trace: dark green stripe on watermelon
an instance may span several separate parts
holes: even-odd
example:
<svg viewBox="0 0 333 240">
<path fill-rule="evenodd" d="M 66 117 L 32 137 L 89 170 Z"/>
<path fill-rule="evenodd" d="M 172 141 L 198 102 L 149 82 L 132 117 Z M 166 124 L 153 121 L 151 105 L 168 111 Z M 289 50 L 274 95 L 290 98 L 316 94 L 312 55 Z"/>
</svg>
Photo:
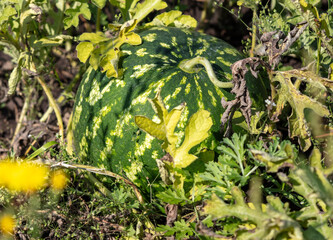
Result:
<svg viewBox="0 0 333 240">
<path fill-rule="evenodd" d="M 119 63 L 119 67 L 125 69 L 121 79 L 108 78 L 102 73 L 89 68 L 83 78 L 76 97 L 73 121 L 74 141 L 76 150 L 82 162 L 104 168 L 113 172 L 127 175 L 133 182 L 146 181 L 147 176 L 151 182 L 157 175 L 158 171 L 155 159 L 160 158 L 164 155 L 159 141 L 139 130 L 134 123 L 134 115 L 143 115 L 156 120 L 154 112 L 147 98 L 154 98 L 157 89 L 161 87 L 161 95 L 164 102 L 169 111 L 180 104 L 186 102 L 186 108 L 176 130 L 181 140 L 183 138 L 183 131 L 190 116 L 200 109 L 210 110 L 213 121 L 212 133 L 218 133 L 223 110 L 220 103 L 222 95 L 231 99 L 231 94 L 227 90 L 216 88 L 209 79 L 204 68 L 197 73 L 188 73 L 181 70 L 178 65 L 183 59 L 191 59 L 197 56 L 205 57 L 210 61 L 217 76 L 222 81 L 231 81 L 230 65 L 236 61 L 242 58 L 238 51 L 223 41 L 213 37 L 188 30 L 173 28 L 157 27 L 139 32 L 143 42 L 140 46 L 123 45 L 121 49 L 124 54 Z M 200 147 L 214 148 L 216 140 L 212 134 Z"/>
</svg>

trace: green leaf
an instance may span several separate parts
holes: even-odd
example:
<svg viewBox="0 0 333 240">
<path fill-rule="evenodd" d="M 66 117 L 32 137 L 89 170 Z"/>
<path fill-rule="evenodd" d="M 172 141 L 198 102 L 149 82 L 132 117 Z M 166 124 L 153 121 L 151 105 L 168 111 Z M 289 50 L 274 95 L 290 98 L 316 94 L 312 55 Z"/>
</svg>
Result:
<svg viewBox="0 0 333 240">
<path fill-rule="evenodd" d="M 182 28 L 193 28 L 193 29 L 197 27 L 197 21 L 192 17 L 188 15 L 183 15 L 181 16 L 176 19 L 175 19 L 174 23 L 175 27 Z"/>
<path fill-rule="evenodd" d="M 138 23 L 139 22 L 143 19 L 150 13 L 155 10 L 159 10 L 163 9 L 167 7 L 167 3 L 161 0 L 147 0 L 142 3 L 138 3 L 131 13 L 132 13 L 132 19 L 137 19 Z"/>
<path fill-rule="evenodd" d="M 110 0 L 110 3 L 115 6 L 119 8 L 121 12 L 122 16 L 126 22 L 131 19 L 130 12 L 132 12 L 136 5 L 139 0 Z"/>
<path fill-rule="evenodd" d="M 177 240 L 188 239 L 193 239 L 189 236 L 193 236 L 194 232 L 194 228 L 191 227 L 189 223 L 188 223 L 184 221 L 186 220 L 182 219 L 179 221 L 174 222 L 174 226 L 172 227 L 171 227 L 167 225 L 159 225 L 155 230 L 158 232 L 163 232 L 163 236 L 171 236 L 175 235 L 175 236 Z"/>
<path fill-rule="evenodd" d="M 0 16 L 0 25 L 9 20 L 9 18 L 17 13 L 17 12 L 14 7 L 10 6 L 6 6 L 4 10 L 3 8 L 1 15 Z"/>
<path fill-rule="evenodd" d="M 15 93 L 16 89 L 16 87 L 18 83 L 21 79 L 22 75 L 22 67 L 24 63 L 24 61 L 26 57 L 26 53 L 25 52 L 21 52 L 17 64 L 17 65 L 12 71 L 9 78 L 8 83 L 9 88 L 8 93 L 8 95 L 11 95 Z"/>
<path fill-rule="evenodd" d="M 63 20 L 64 22 L 65 29 L 67 29 L 71 27 L 72 26 L 77 27 L 79 23 L 79 16 L 82 15 L 85 19 L 90 20 L 91 16 L 91 11 L 90 13 L 89 5 L 86 3 L 82 3 L 80 4 L 74 8 L 67 9 L 65 12 L 65 15 L 69 16 L 67 17 Z"/>
<path fill-rule="evenodd" d="M 25 159 L 28 161 L 34 159 L 34 158 L 43 153 L 48 149 L 53 146 L 59 143 L 55 141 L 51 141 L 49 142 L 48 142 L 38 149 L 36 150 L 30 155 Z"/>
<path fill-rule="evenodd" d="M 298 137 L 301 147 L 304 151 L 308 150 L 311 145 L 310 134 L 308 131 L 308 126 L 304 114 L 304 109 L 311 109 L 320 116 L 329 116 L 329 111 L 326 106 L 311 98 L 301 93 L 294 85 L 291 80 L 292 77 L 299 77 L 296 75 L 291 73 L 285 72 L 278 72 L 272 81 L 280 83 L 280 87 L 277 91 L 276 109 L 272 117 L 277 119 L 288 102 L 292 109 L 292 114 L 288 117 L 289 129 L 289 135 L 291 138 Z"/>
<path fill-rule="evenodd" d="M 110 51 L 101 59 L 100 60 L 100 67 L 101 67 L 103 72 L 106 72 L 106 75 L 109 76 L 119 77 L 120 76 L 118 67 L 118 63 L 120 58 L 120 53 L 118 49 L 116 47 L 115 50 L 111 51 Z"/>
<path fill-rule="evenodd" d="M 110 2 L 112 5 L 122 9 L 125 9 L 127 0 L 110 0 Z"/>
<path fill-rule="evenodd" d="M 105 6 L 106 2 L 106 0 L 92 0 L 92 3 L 97 6 L 97 7 L 101 9 Z"/>
<path fill-rule="evenodd" d="M 39 48 L 41 47 L 56 46 L 63 44 L 65 40 L 70 40 L 74 37 L 67 35 L 61 35 L 63 34 L 55 36 L 50 36 L 43 38 L 40 39 L 35 41 L 34 43 L 34 47 Z"/>
<path fill-rule="evenodd" d="M 158 139 L 163 141 L 162 148 L 168 152 L 173 159 L 173 166 L 176 168 L 184 168 L 190 165 L 197 157 L 188 153 L 191 149 L 193 147 L 200 143 L 208 137 L 208 132 L 213 124 L 209 112 L 205 110 L 200 110 L 191 116 L 188 124 L 185 129 L 185 137 L 183 142 L 179 148 L 176 148 L 177 136 L 173 133 L 180 118 L 181 114 L 186 105 L 182 104 L 168 112 L 164 105 L 160 96 L 160 91 L 158 91 L 156 97 L 150 101 L 155 112 L 160 120 L 160 122 L 156 123 L 144 116 L 135 116 L 135 122 L 139 128 Z"/>
<path fill-rule="evenodd" d="M 270 205 L 267 205 L 266 211 L 262 211 L 262 209 L 255 209 L 246 204 L 242 195 L 242 191 L 237 187 L 234 187 L 231 192 L 235 203 L 233 204 L 228 204 L 219 198 L 214 194 L 211 200 L 206 201 L 204 209 L 204 214 L 208 214 L 214 218 L 220 219 L 227 217 L 235 217 L 240 219 L 243 221 L 256 224 L 256 228 L 242 233 L 240 239 L 277 239 L 276 237 L 281 233 L 288 232 L 288 235 L 294 239 L 303 240 L 302 228 L 299 223 L 289 216 L 287 214 L 285 210 L 280 207 L 277 209 L 283 212 L 278 211 Z M 278 199 L 273 199 L 271 198 L 267 200 L 272 203 L 277 207 Z"/>
<path fill-rule="evenodd" d="M 22 12 L 19 17 L 20 25 L 21 25 L 20 32 L 21 35 L 25 35 L 27 32 L 29 27 L 29 23 L 35 19 L 36 17 L 37 16 L 42 14 L 42 12 L 41 8 L 34 4 L 29 4 L 27 9 L 25 8 L 22 9 Z"/>
<path fill-rule="evenodd" d="M 152 25 L 160 26 L 160 25 L 164 26 L 168 26 L 174 22 L 175 20 L 176 19 L 182 15 L 182 12 L 177 10 L 174 10 L 160 14 L 154 18 L 152 22 L 148 24 L 148 25 L 152 24 Z M 153 24 L 151 23 L 155 23 Z"/>
<path fill-rule="evenodd" d="M 269 172 L 276 172 L 280 169 L 279 168 L 286 166 L 287 164 L 288 163 L 292 165 L 293 165 L 293 160 L 288 157 L 284 157 L 274 156 L 264 151 L 252 149 L 250 151 L 255 159 L 259 161 L 264 163 L 266 165 L 268 173 Z"/>
<path fill-rule="evenodd" d="M 137 22 L 136 20 L 130 20 L 119 26 L 111 25 L 110 27 L 118 30 L 119 32 L 118 36 L 114 38 L 108 38 L 105 34 L 101 32 L 93 33 L 83 33 L 79 38 L 80 41 L 88 41 L 90 44 L 85 43 L 83 44 L 80 43 L 76 49 L 78 53 L 78 57 L 82 62 L 86 62 L 90 56 L 89 63 L 96 71 L 98 67 L 102 67 L 102 72 L 106 72 L 107 77 L 120 77 L 122 74 L 122 69 L 118 69 L 118 63 L 121 55 L 120 46 L 126 43 L 133 45 L 139 45 L 142 41 L 140 36 L 132 31 L 135 29 Z M 85 47 L 89 47 L 86 50 Z"/>
<path fill-rule="evenodd" d="M 89 42 L 82 42 L 78 44 L 76 48 L 77 52 L 77 56 L 81 62 L 85 63 L 89 57 L 94 48 L 93 44 Z"/>
<path fill-rule="evenodd" d="M 160 95 L 160 91 L 158 91 L 154 99 L 150 100 L 153 108 L 161 122 L 156 123 L 144 116 L 135 116 L 135 122 L 137 126 L 149 134 L 157 138 L 158 139 L 163 141 L 162 148 L 171 154 L 174 154 L 175 149 L 177 140 L 177 136 L 174 133 L 177 124 L 186 105 L 182 104 L 168 112 L 163 103 Z"/>
<path fill-rule="evenodd" d="M 125 40 L 126 38 L 126 42 L 130 44 L 131 45 L 138 45 L 142 43 L 141 37 L 138 34 L 131 32 L 129 33 L 125 35 L 124 35 L 123 39 Z"/>
<path fill-rule="evenodd" d="M 101 32 L 98 32 L 94 33 L 84 33 L 79 37 L 79 41 L 89 41 L 94 44 L 96 44 L 110 40 L 110 38 L 105 37 L 105 35 Z"/>
<path fill-rule="evenodd" d="M 171 204 L 179 204 L 184 205 L 190 200 L 185 196 L 184 191 L 177 189 L 170 189 L 170 188 L 165 191 L 157 193 L 156 196 L 164 202 Z"/>
<path fill-rule="evenodd" d="M 333 208 L 333 189 L 332 185 L 329 181 L 324 175 L 323 172 L 316 168 L 302 167 L 304 168 L 299 168 L 295 170 L 295 174 L 299 176 L 302 181 L 303 181 L 311 187 L 319 197 L 321 199 L 331 208 Z"/>
<path fill-rule="evenodd" d="M 191 149 L 193 147 L 200 143 L 208 137 L 208 132 L 213 124 L 212 120 L 210 116 L 210 112 L 203 110 L 199 110 L 198 112 L 192 115 L 187 126 L 185 130 L 185 138 L 181 146 L 177 148 L 173 157 L 174 159 L 174 166 L 177 168 L 184 168 L 190 165 L 197 157 L 194 155 L 188 153 Z"/>
<path fill-rule="evenodd" d="M 181 28 L 196 28 L 197 24 L 196 20 L 190 16 L 186 15 L 182 15 L 182 12 L 177 10 L 171 10 L 173 11 L 166 12 L 159 15 L 154 18 L 153 21 L 145 25 L 146 26 L 173 26 Z"/>
</svg>

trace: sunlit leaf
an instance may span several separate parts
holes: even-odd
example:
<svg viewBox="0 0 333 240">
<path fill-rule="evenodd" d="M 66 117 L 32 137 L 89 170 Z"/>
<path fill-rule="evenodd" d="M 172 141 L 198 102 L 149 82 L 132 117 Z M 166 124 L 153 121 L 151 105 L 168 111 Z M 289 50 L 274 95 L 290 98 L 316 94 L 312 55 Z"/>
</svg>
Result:
<svg viewBox="0 0 333 240">
<path fill-rule="evenodd" d="M 158 139 L 163 141 L 162 148 L 164 149 L 172 155 L 174 154 L 176 142 L 177 142 L 177 138 L 174 132 L 175 128 L 177 124 L 180 119 L 181 114 L 185 107 L 183 104 L 175 108 L 168 112 L 165 107 L 160 96 L 160 92 L 158 92 L 155 98 L 150 101 L 160 121 L 158 124 L 149 119 L 144 116 L 135 116 L 135 123 L 143 130 L 149 134 L 157 138 Z"/>
<path fill-rule="evenodd" d="M 97 6 L 97 7 L 101 9 L 105 6 L 106 2 L 106 0 L 92 0 L 92 3 Z"/>
<path fill-rule="evenodd" d="M 174 23 L 175 27 L 182 28 L 193 28 L 193 29 L 197 27 L 197 21 L 192 17 L 188 15 L 183 15 L 181 16 L 176 19 L 175 19 Z"/>
<path fill-rule="evenodd" d="M 11 95 L 15 93 L 16 89 L 16 87 L 18 83 L 21 79 L 22 75 L 22 66 L 23 66 L 26 55 L 26 53 L 24 52 L 22 52 L 19 57 L 17 64 L 17 65 L 12 71 L 9 78 L 8 83 L 9 90 L 8 91 L 8 95 Z"/>
<path fill-rule="evenodd" d="M 8 21 L 9 18 L 17 13 L 15 9 L 16 8 L 14 8 L 11 6 L 7 6 L 6 8 L 2 10 L 2 12 L 0 16 L 0 25 L 5 22 Z"/>
<path fill-rule="evenodd" d="M 89 57 L 94 48 L 92 43 L 88 42 L 80 42 L 76 48 L 77 52 L 77 56 L 81 62 L 85 63 Z"/>
<path fill-rule="evenodd" d="M 154 18 L 152 22 L 145 25 L 167 26 L 168 26 L 174 22 L 175 20 L 176 19 L 182 15 L 182 12 L 177 10 L 174 10 L 160 14 Z"/>
<path fill-rule="evenodd" d="M 103 72 L 106 72 L 106 75 L 109 77 L 119 77 L 118 63 L 120 57 L 119 50 L 115 49 L 117 50 L 111 51 L 110 51 L 101 59 L 100 60 L 100 67 L 101 67 Z"/>
<path fill-rule="evenodd" d="M 119 32 L 118 36 L 113 38 L 107 37 L 104 33 L 100 32 L 94 33 L 83 33 L 79 38 L 80 41 L 85 41 L 80 43 L 77 47 L 78 57 L 81 62 L 86 62 L 90 56 L 89 64 L 96 70 L 101 67 L 102 72 L 106 72 L 107 77 L 120 77 L 122 74 L 122 69 L 118 68 L 118 64 L 121 54 L 120 48 L 123 44 L 127 43 L 133 45 L 138 45 L 142 43 L 141 37 L 137 34 L 133 32 L 137 24 L 137 20 L 130 20 L 119 26 L 117 24 L 117 28 Z M 114 28 L 115 24 L 110 27 Z"/>
<path fill-rule="evenodd" d="M 90 13 L 89 5 L 86 3 L 82 3 L 75 8 L 70 8 L 65 11 L 65 15 L 67 15 L 67 17 L 63 20 L 65 28 L 66 29 L 70 28 L 72 26 L 77 27 L 79 23 L 79 16 L 82 15 L 85 19 L 90 20 L 91 16 L 91 11 Z"/>
<path fill-rule="evenodd" d="M 132 45 L 138 45 L 142 43 L 141 37 L 138 34 L 131 32 L 127 34 L 126 35 L 126 42 Z"/>
<path fill-rule="evenodd" d="M 303 150 L 306 151 L 311 145 L 310 134 L 308 129 L 308 125 L 304 115 L 304 109 L 310 109 L 320 116 L 329 116 L 329 112 L 326 106 L 313 99 L 308 96 L 301 93 L 294 85 L 291 81 L 291 78 L 296 76 L 292 74 L 279 72 L 275 75 L 274 81 L 280 83 L 280 87 L 277 91 L 276 109 L 273 115 L 274 118 L 276 118 L 281 114 L 287 103 L 291 106 L 292 110 L 292 114 L 288 117 L 289 127 L 289 135 L 291 138 L 295 137 L 299 137 L 299 142 Z"/>
<path fill-rule="evenodd" d="M 185 138 L 181 146 L 177 148 L 175 153 L 173 157 L 174 157 L 174 166 L 178 168 L 184 168 L 191 164 L 197 157 L 194 155 L 188 153 L 191 149 L 193 147 L 200 143 L 208 137 L 208 133 L 213 123 L 209 112 L 205 110 L 199 110 L 198 112 L 192 115 L 187 126 L 185 130 Z"/>
<path fill-rule="evenodd" d="M 276 172 L 280 169 L 279 168 L 286 166 L 292 166 L 293 164 L 293 160 L 288 157 L 282 157 L 270 155 L 270 154 L 260 150 L 250 149 L 252 150 L 250 150 L 254 158 L 259 161 L 265 163 L 268 172 Z"/>
<path fill-rule="evenodd" d="M 192 17 L 188 15 L 182 15 L 182 12 L 177 10 L 171 10 L 173 11 L 166 12 L 159 15 L 154 18 L 152 22 L 151 22 L 145 25 L 148 26 L 173 26 L 181 28 L 195 28 L 197 25 L 197 21 Z"/>
<path fill-rule="evenodd" d="M 204 209 L 204 214 L 208 214 L 214 218 L 236 217 L 247 223 L 255 223 L 255 228 L 246 229 L 249 231 L 242 234 L 243 239 L 275 239 L 280 233 L 287 232 L 294 239 L 303 239 L 302 229 L 299 223 L 287 215 L 286 211 L 280 207 L 277 211 L 272 205 L 268 205 L 265 211 L 261 209 L 255 209 L 246 204 L 242 195 L 242 191 L 238 187 L 234 187 L 231 192 L 234 199 L 234 204 L 228 204 L 214 194 L 210 200 L 206 201 Z M 267 199 L 277 207 L 279 199 L 275 199 Z"/>
<path fill-rule="evenodd" d="M 89 41 L 94 44 L 101 43 L 99 42 L 104 42 L 110 40 L 110 38 L 105 37 L 105 35 L 101 32 L 98 32 L 94 33 L 82 33 L 84 34 L 80 35 L 79 40 L 82 41 Z"/>
<path fill-rule="evenodd" d="M 176 148 L 177 137 L 174 133 L 175 128 L 180 118 L 185 105 L 183 104 L 173 109 L 169 113 L 165 108 L 160 96 L 159 91 L 155 98 L 150 101 L 160 121 L 159 123 L 154 122 L 144 116 L 135 116 L 135 122 L 138 126 L 140 128 L 149 134 L 163 141 L 162 148 L 166 150 L 170 154 L 173 159 L 173 166 L 176 168 L 184 168 L 190 165 L 198 157 L 188 153 L 192 148 L 200 143 L 208 137 L 208 132 L 213 124 L 209 112 L 205 110 L 200 110 L 191 117 L 185 131 L 185 137 L 183 142 L 179 148 Z"/>
<path fill-rule="evenodd" d="M 71 40 L 72 38 L 71 36 L 65 35 L 59 35 L 55 36 L 50 36 L 39 39 L 34 42 L 34 47 L 42 47 L 53 46 L 57 46 L 63 44 L 65 40 Z"/>
<path fill-rule="evenodd" d="M 163 9 L 167 7 L 167 5 L 164 1 L 160 0 L 147 0 L 142 3 L 138 3 L 134 9 L 133 8 L 132 15 L 133 15 L 132 19 L 137 19 L 138 21 L 138 22 L 145 18 L 148 14 L 155 10 L 159 10 Z"/>
</svg>

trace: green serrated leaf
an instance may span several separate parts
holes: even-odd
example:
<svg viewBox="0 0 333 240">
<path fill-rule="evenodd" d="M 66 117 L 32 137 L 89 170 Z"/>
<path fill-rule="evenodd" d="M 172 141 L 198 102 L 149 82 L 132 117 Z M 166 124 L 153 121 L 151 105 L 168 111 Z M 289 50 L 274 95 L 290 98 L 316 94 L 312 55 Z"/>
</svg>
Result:
<svg viewBox="0 0 333 240">
<path fill-rule="evenodd" d="M 310 135 L 308 131 L 308 126 L 304 114 L 304 109 L 311 109 L 320 116 L 329 116 L 329 111 L 326 106 L 323 105 L 317 101 L 303 94 L 298 90 L 296 88 L 291 81 L 291 78 L 297 76 L 293 74 L 286 72 L 278 72 L 275 77 L 273 81 L 280 83 L 280 87 L 277 91 L 276 109 L 273 115 L 275 119 L 281 114 L 287 102 L 292 108 L 292 114 L 288 117 L 289 127 L 289 135 L 291 138 L 298 137 L 301 147 L 304 151 L 308 150 L 311 145 Z"/>
<path fill-rule="evenodd" d="M 208 137 L 208 132 L 213 124 L 212 120 L 210 116 L 210 112 L 203 110 L 199 110 L 198 112 L 192 115 L 187 126 L 185 130 L 185 137 L 183 142 L 181 146 L 177 148 L 173 157 L 174 159 L 174 166 L 177 168 L 184 168 L 190 165 L 197 157 L 194 155 L 188 153 L 193 147 L 200 143 Z"/>
<path fill-rule="evenodd" d="M 164 149 L 172 155 L 174 153 L 177 140 L 177 138 L 174 134 L 175 128 L 185 107 L 183 104 L 175 108 L 169 113 L 168 112 L 165 107 L 160 96 L 160 91 L 158 91 L 154 99 L 150 100 L 151 104 L 159 119 L 160 119 L 160 123 L 156 123 L 149 119 L 143 116 L 135 116 L 135 122 L 138 126 L 140 128 L 149 134 L 157 138 L 158 139 L 163 141 L 162 148 Z"/>
<path fill-rule="evenodd" d="M 139 45 L 142 41 L 140 36 L 132 31 L 134 30 L 137 24 L 137 20 L 131 20 L 122 24 L 124 25 L 116 26 L 119 32 L 118 37 L 112 38 L 106 37 L 104 33 L 100 32 L 94 33 L 86 33 L 82 34 L 79 38 L 80 41 L 87 41 L 93 45 L 83 44 L 79 45 L 77 49 L 80 61 L 85 62 L 90 57 L 89 64 L 96 70 L 101 67 L 102 72 L 106 72 L 107 77 L 121 77 L 123 70 L 118 68 L 118 63 L 121 55 L 120 46 L 126 43 L 133 45 Z M 87 50 L 83 46 L 89 46 Z M 114 25 L 110 26 L 114 28 Z"/>
<path fill-rule="evenodd" d="M 176 19 L 175 19 L 174 23 L 175 27 L 182 28 L 193 28 L 193 29 L 197 27 L 197 21 L 192 17 L 188 15 L 183 15 L 181 16 Z"/>
<path fill-rule="evenodd" d="M 150 13 L 155 10 L 159 10 L 163 9 L 167 7 L 167 3 L 161 0 L 147 0 L 142 3 L 138 3 L 131 13 L 132 13 L 132 19 L 137 19 L 138 23 L 139 22 L 143 19 Z"/>
<path fill-rule="evenodd" d="M 176 148 L 177 137 L 174 133 L 175 128 L 180 118 L 182 112 L 185 107 L 183 103 L 169 112 L 165 108 L 160 95 L 160 91 L 158 91 L 156 97 L 150 101 L 154 110 L 161 121 L 158 124 L 143 116 L 135 116 L 135 122 L 139 128 L 151 135 L 163 141 L 162 148 L 166 150 L 170 154 L 173 159 L 173 167 L 178 168 L 184 168 L 190 165 L 197 157 L 188 152 L 195 146 L 200 143 L 208 137 L 208 132 L 213 124 L 209 112 L 205 110 L 200 110 L 191 116 L 188 124 L 185 129 L 185 137 L 183 142 L 179 148 Z"/>
<path fill-rule="evenodd" d="M 277 172 L 279 169 L 280 168 L 284 166 L 288 163 L 291 165 L 293 165 L 293 160 L 288 157 L 281 157 L 270 155 L 270 154 L 260 150 L 251 149 L 250 151 L 255 159 L 261 162 L 265 163 L 268 172 Z"/>
<path fill-rule="evenodd" d="M 302 228 L 299 223 L 289 216 L 283 208 L 279 208 L 282 212 L 278 211 L 268 204 L 265 212 L 260 209 L 255 209 L 246 204 L 242 195 L 243 193 L 238 187 L 234 187 L 231 192 L 234 199 L 235 204 L 228 204 L 219 198 L 214 194 L 211 200 L 206 201 L 204 209 L 204 214 L 208 214 L 214 218 L 236 217 L 246 222 L 256 224 L 255 228 L 250 228 L 248 232 L 243 232 L 241 239 L 277 239 L 280 233 L 287 232 L 289 236 L 292 236 L 292 239 L 296 239 L 300 240 L 303 239 Z M 275 205 L 279 203 L 277 199 L 267 199 Z"/>
<path fill-rule="evenodd" d="M 190 224 L 184 221 L 186 220 L 182 219 L 180 221 L 176 221 L 175 220 L 173 228 L 167 225 L 159 225 L 156 229 L 157 232 L 163 232 L 163 236 L 170 236 L 175 235 L 176 240 L 191 239 L 190 236 L 193 236 L 194 232 L 194 228 L 190 226 Z"/>
<path fill-rule="evenodd" d="M 70 28 L 72 26 L 77 27 L 79 23 L 79 16 L 82 15 L 85 19 L 90 20 L 91 16 L 91 11 L 90 13 L 89 5 L 86 3 L 81 3 L 81 4 L 74 8 L 67 9 L 65 12 L 65 15 L 69 16 L 67 17 L 63 20 L 65 28 L 66 29 Z"/>
<path fill-rule="evenodd" d="M 177 10 L 174 10 L 160 14 L 153 19 L 153 21 L 145 25 L 148 26 L 152 25 L 159 26 L 168 26 L 174 22 L 175 20 L 176 19 L 182 15 L 182 12 Z"/>
<path fill-rule="evenodd" d="M 192 17 L 188 15 L 182 15 L 182 12 L 177 10 L 171 10 L 173 11 L 166 12 L 159 15 L 154 18 L 153 21 L 145 25 L 146 26 L 174 26 L 180 28 L 196 28 L 197 24 L 197 21 Z"/>
<path fill-rule="evenodd" d="M 171 204 L 179 204 L 184 205 L 189 201 L 182 190 L 174 189 L 170 189 L 170 188 L 165 191 L 157 193 L 156 196 L 164 202 Z"/>
<path fill-rule="evenodd" d="M 333 189 L 332 185 L 329 181 L 324 175 L 323 172 L 316 168 L 311 169 L 311 168 L 304 166 L 306 167 L 295 169 L 295 174 L 299 176 L 302 180 L 312 188 L 326 204 L 332 208 L 333 206 Z"/>
</svg>

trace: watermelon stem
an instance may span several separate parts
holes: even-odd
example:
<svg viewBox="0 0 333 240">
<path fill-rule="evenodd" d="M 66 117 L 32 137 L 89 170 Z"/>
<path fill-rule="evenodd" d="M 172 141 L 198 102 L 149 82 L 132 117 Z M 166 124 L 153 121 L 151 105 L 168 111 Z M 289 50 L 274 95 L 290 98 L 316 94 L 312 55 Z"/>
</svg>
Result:
<svg viewBox="0 0 333 240">
<path fill-rule="evenodd" d="M 195 68 L 195 66 L 199 64 L 203 65 L 207 73 L 209 78 L 214 85 L 220 88 L 232 88 L 234 83 L 230 82 L 223 82 L 219 80 L 216 76 L 211 64 L 210 63 L 208 59 L 204 57 L 196 56 L 198 57 L 196 57 L 192 59 L 187 59 L 180 62 L 179 67 L 180 68 L 184 71 L 190 73 L 196 73 L 200 71 L 200 68 Z"/>
</svg>

